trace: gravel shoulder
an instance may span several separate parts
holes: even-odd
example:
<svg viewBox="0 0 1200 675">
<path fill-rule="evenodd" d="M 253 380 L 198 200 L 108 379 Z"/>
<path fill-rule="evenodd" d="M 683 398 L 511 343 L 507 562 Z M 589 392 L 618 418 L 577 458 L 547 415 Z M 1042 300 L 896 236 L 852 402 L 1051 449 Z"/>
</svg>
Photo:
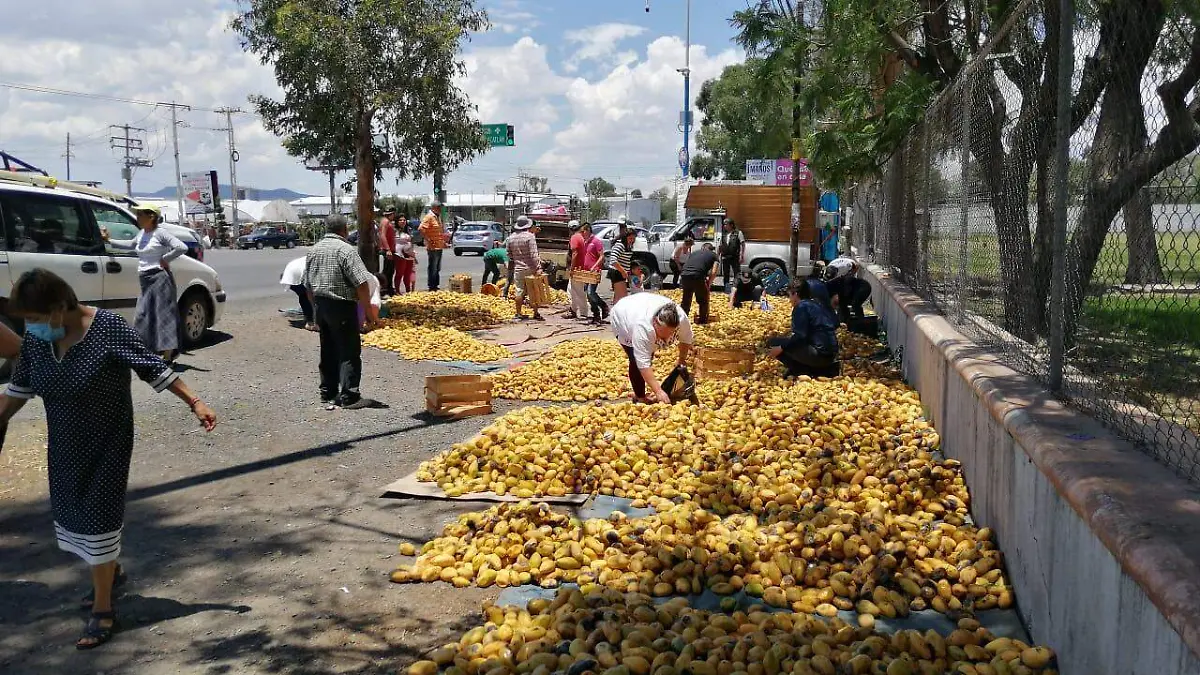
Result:
<svg viewBox="0 0 1200 675">
<path fill-rule="evenodd" d="M 118 606 L 123 629 L 110 644 L 91 652 L 77 652 L 73 645 L 87 617 L 76 605 L 88 588 L 85 565 L 56 548 L 46 492 L 44 461 L 45 426 L 40 405 L 32 403 L 14 420 L 0 469 L 0 673 L 190 674 L 247 673 L 393 673 L 423 651 L 478 623 L 480 602 L 496 592 L 427 584 L 397 586 L 387 576 L 400 561 L 397 544 L 428 540 L 459 513 L 480 507 L 473 504 L 379 499 L 380 488 L 443 449 L 483 428 L 494 416 L 449 423 L 436 423 L 423 414 L 423 376 L 451 371 L 371 349 L 364 350 L 363 394 L 384 402 L 388 409 L 326 412 L 318 402 L 316 383 L 317 336 L 289 325 L 276 310 L 291 303 L 281 291 L 230 308 L 212 345 L 183 358 L 185 379 L 214 407 L 222 422 L 215 432 L 204 435 L 174 397 L 156 395 L 141 382 L 134 385 L 137 433 L 126 518 L 123 560 L 132 580 Z M 497 415 L 516 406 L 499 401 Z"/>
</svg>

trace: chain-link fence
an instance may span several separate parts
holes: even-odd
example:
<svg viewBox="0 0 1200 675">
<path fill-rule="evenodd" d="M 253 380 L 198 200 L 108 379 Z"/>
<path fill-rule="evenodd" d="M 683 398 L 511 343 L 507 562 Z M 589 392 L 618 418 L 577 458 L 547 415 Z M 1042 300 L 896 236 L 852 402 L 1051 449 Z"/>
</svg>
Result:
<svg viewBox="0 0 1200 675">
<path fill-rule="evenodd" d="M 1200 27 L 1200 18 L 1188 3 L 1091 3 L 1066 22 L 1059 20 L 1059 0 L 1026 0 L 996 20 L 991 37 L 936 100 L 874 181 L 857 186 L 852 196 L 855 236 L 867 254 L 937 307 L 967 335 L 1018 369 L 1038 378 L 1188 478 L 1200 483 L 1200 188 Z M 1060 86 L 1060 63 L 1070 70 L 1069 87 Z M 1057 138 L 1070 136 L 1064 154 Z M 1070 111 L 1059 128 L 1059 109 Z"/>
</svg>

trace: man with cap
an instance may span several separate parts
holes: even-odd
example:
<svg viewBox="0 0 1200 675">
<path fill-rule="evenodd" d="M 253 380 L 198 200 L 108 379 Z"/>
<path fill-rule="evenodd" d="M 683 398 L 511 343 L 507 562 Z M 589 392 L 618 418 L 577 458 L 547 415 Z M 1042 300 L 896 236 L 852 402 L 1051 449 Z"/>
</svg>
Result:
<svg viewBox="0 0 1200 675">
<path fill-rule="evenodd" d="M 304 285 L 313 297 L 320 340 L 320 396 L 330 410 L 335 406 L 353 409 L 365 407 L 359 389 L 362 368 L 358 310 L 368 311 L 371 306 L 371 276 L 354 246 L 348 243 L 348 221 L 343 215 L 332 215 L 326 219 L 327 234 L 308 252 L 303 279 Z"/>
<path fill-rule="evenodd" d="M 526 281 L 540 273 L 540 262 L 535 235 L 533 231 L 534 224 L 532 220 L 523 215 L 518 218 L 514 227 L 514 233 L 507 238 L 505 245 L 514 275 L 513 283 L 516 296 L 516 313 L 518 319 L 524 318 L 521 312 L 524 304 L 527 292 Z M 544 320 L 537 305 L 532 306 L 534 320 Z"/>
<path fill-rule="evenodd" d="M 439 291 L 442 258 L 446 243 L 445 231 L 438 214 L 441 205 L 436 198 L 430 204 L 428 213 L 423 218 L 418 229 L 423 236 L 428 257 L 428 266 L 427 275 L 429 291 Z"/>
<path fill-rule="evenodd" d="M 387 209 L 382 212 L 379 227 L 379 248 L 383 258 L 381 276 L 381 294 L 386 297 L 394 294 L 394 280 L 396 263 L 395 254 L 397 231 L 394 223 L 395 209 Z"/>
</svg>

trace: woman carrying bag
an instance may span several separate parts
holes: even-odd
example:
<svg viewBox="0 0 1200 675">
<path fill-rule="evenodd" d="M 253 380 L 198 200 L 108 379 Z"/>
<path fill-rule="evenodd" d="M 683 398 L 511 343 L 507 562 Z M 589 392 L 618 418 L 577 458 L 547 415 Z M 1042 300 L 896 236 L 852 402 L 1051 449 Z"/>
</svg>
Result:
<svg viewBox="0 0 1200 675">
<path fill-rule="evenodd" d="M 140 204 L 134 208 L 142 232 L 130 243 L 111 241 L 107 229 L 102 228 L 102 239 L 114 248 L 137 252 L 139 279 L 141 292 L 137 303 L 135 327 L 147 346 L 168 361 L 173 361 L 180 348 L 180 320 L 177 303 L 177 291 L 174 278 L 170 271 L 170 262 L 184 255 L 188 249 L 183 242 L 158 226 L 160 211 L 156 205 Z"/>
</svg>

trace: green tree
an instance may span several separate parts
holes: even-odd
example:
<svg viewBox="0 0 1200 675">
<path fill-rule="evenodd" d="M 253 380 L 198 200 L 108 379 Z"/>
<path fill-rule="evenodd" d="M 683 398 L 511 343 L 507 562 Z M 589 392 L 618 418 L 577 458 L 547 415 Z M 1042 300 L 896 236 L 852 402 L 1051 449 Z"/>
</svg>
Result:
<svg viewBox="0 0 1200 675">
<path fill-rule="evenodd" d="M 601 177 L 596 177 L 589 180 L 585 183 L 585 195 L 591 198 L 612 197 L 617 195 L 616 189 L 614 185 Z"/>
<path fill-rule="evenodd" d="M 678 202 L 678 197 L 671 190 L 666 187 L 662 187 L 657 189 L 650 194 L 650 198 L 660 200 L 660 222 L 675 222 Z"/>
<path fill-rule="evenodd" d="M 705 160 L 699 169 L 708 174 L 715 173 L 726 179 L 741 180 L 745 178 L 745 161 L 753 159 L 773 159 L 790 156 L 790 94 L 774 77 L 761 84 L 755 78 L 755 73 L 763 68 L 762 59 L 751 59 L 746 63 L 727 67 L 719 77 L 704 82 L 697 97 L 697 107 L 704 117 L 697 135 L 698 150 L 712 158 L 715 172 Z"/>
<path fill-rule="evenodd" d="M 249 0 L 245 9 L 232 19 L 232 28 L 240 34 L 243 47 L 274 68 L 275 78 L 284 95 L 278 100 L 258 94 L 250 98 L 265 127 L 283 139 L 283 146 L 294 156 L 329 164 L 355 167 L 360 251 L 370 270 L 378 266 L 369 234 L 373 218 L 376 183 L 384 166 L 399 172 L 401 178 L 421 178 L 432 174 L 437 191 L 446 172 L 485 151 L 487 147 L 472 106 L 457 82 L 466 73 L 459 52 L 472 33 L 488 29 L 487 16 L 474 0 L 441 0 L 431 3 L 412 0 Z"/>
<path fill-rule="evenodd" d="M 965 111 L 961 97 L 930 108 L 934 95 L 959 82 L 966 64 L 973 61 L 970 138 L 966 142 L 972 164 L 977 162 L 998 232 L 1005 328 L 1027 340 L 1045 326 L 1051 263 L 1050 161 L 1055 147 L 1057 60 L 1061 25 L 1058 3 L 976 2 L 972 0 L 826 0 L 823 5 L 837 32 L 824 37 L 820 24 L 790 33 L 777 27 L 795 16 L 772 8 L 799 4 L 761 1 L 732 19 L 751 55 L 782 61 L 805 45 L 818 44 L 805 75 L 804 102 L 822 122 L 809 143 L 815 171 L 828 182 L 840 185 L 876 174 L 887 160 L 900 178 L 887 188 L 892 241 L 902 247 L 916 247 L 922 222 L 917 207 L 915 168 L 962 151 L 935 136 L 926 146 L 905 143 L 915 125 L 924 120 L 936 130 L 947 129 Z M 1070 235 L 1067 256 L 1068 335 L 1080 311 L 1111 223 L 1125 209 L 1131 269 L 1126 278 L 1153 279 L 1159 268 L 1145 186 L 1200 145 L 1199 108 L 1187 98 L 1200 82 L 1200 32 L 1194 3 L 1156 1 L 1146 3 L 1080 2 L 1075 20 L 1083 48 L 1070 108 L 1072 134 L 1089 125 L 1079 222 Z M 995 37 L 994 58 L 981 61 L 981 48 Z M 1036 220 L 1030 218 L 1029 190 L 1035 191 Z M 895 252 L 903 258 L 918 260 L 915 249 Z M 1146 118 L 1152 114 L 1163 117 L 1154 125 Z M 1008 32 L 998 39 L 994 32 L 1003 26 Z M 1148 76 L 1157 87 L 1139 85 Z"/>
<path fill-rule="evenodd" d="M 592 197 L 587 200 L 587 206 L 585 214 L 585 220 L 589 222 L 593 222 L 606 219 L 608 216 L 608 206 L 598 198 Z"/>
<path fill-rule="evenodd" d="M 720 177 L 720 168 L 717 159 L 712 155 L 700 153 L 692 157 L 689 166 L 689 170 L 691 177 L 703 180 L 712 180 Z"/>
</svg>

